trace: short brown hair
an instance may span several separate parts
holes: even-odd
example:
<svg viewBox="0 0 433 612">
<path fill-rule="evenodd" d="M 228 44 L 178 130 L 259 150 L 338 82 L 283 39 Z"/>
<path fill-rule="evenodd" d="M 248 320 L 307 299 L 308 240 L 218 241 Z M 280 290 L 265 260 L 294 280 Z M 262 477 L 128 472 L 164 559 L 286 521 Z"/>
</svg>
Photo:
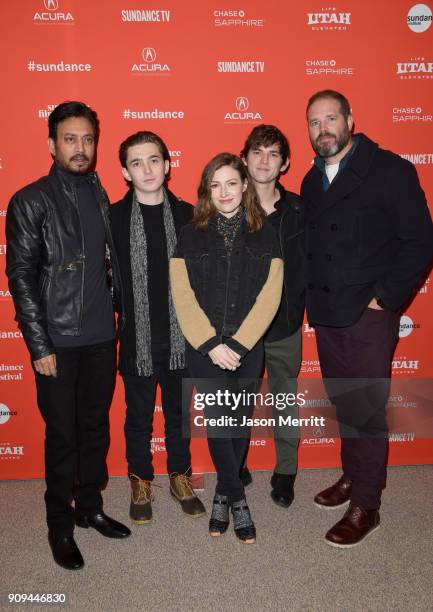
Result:
<svg viewBox="0 0 433 612">
<path fill-rule="evenodd" d="M 289 159 L 291 154 L 289 142 L 284 134 L 276 126 L 272 125 L 260 124 L 253 129 L 247 138 L 247 139 L 241 152 L 241 157 L 245 159 L 251 149 L 257 149 L 261 146 L 268 147 L 277 144 L 284 164 L 288 158 Z"/>
<path fill-rule="evenodd" d="M 170 157 L 168 149 L 163 140 L 156 134 L 150 131 L 140 131 L 131 135 L 122 142 L 119 148 L 119 159 L 122 167 L 126 168 L 127 156 L 128 149 L 135 145 L 147 143 L 154 143 L 158 148 L 165 162 L 166 161 L 170 161 Z"/>
<path fill-rule="evenodd" d="M 198 190 L 198 203 L 195 208 L 193 222 L 196 227 L 202 229 L 207 228 L 209 219 L 218 212 L 212 201 L 210 186 L 216 171 L 225 166 L 229 166 L 235 169 L 239 174 L 242 182 L 247 181 L 247 187 L 243 194 L 242 203 L 246 211 L 246 221 L 250 231 L 258 231 L 264 224 L 265 214 L 260 204 L 259 199 L 252 181 L 248 179 L 248 175 L 246 167 L 240 157 L 230 153 L 225 152 L 217 155 L 210 160 L 203 170 Z"/>
<path fill-rule="evenodd" d="M 328 89 L 317 92 L 311 96 L 308 102 L 306 111 L 307 115 L 310 108 L 317 100 L 325 98 L 331 98 L 335 100 L 340 103 L 341 112 L 346 120 L 351 114 L 351 108 L 348 99 L 344 95 L 339 92 L 335 90 Z"/>
</svg>

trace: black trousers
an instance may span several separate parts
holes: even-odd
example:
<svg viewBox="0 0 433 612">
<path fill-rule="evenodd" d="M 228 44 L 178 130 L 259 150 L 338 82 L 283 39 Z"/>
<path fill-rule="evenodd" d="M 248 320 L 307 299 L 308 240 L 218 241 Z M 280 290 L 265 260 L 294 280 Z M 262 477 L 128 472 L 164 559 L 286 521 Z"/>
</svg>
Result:
<svg viewBox="0 0 433 612">
<path fill-rule="evenodd" d="M 126 441 L 126 456 L 128 464 L 128 471 L 144 480 L 153 480 L 153 474 L 151 442 L 156 391 L 157 384 L 160 384 L 162 395 L 162 406 L 165 423 L 165 441 L 167 456 L 167 469 L 169 474 L 176 472 L 181 474 L 190 472 L 191 460 L 189 446 L 190 438 L 183 433 L 182 398 L 182 379 L 189 376 L 187 370 L 170 370 L 168 361 L 154 361 L 154 374 L 147 377 L 122 374 L 125 388 L 126 414 L 124 430 Z"/>
<path fill-rule="evenodd" d="M 246 387 L 253 392 L 257 392 L 258 388 L 257 381 L 262 370 L 264 355 L 263 342 L 259 341 L 247 355 L 242 359 L 240 367 L 234 371 L 223 370 L 212 363 L 211 359 L 195 350 L 187 343 L 186 354 L 188 369 L 198 392 L 214 392 L 228 390 L 233 393 L 241 393 Z M 240 468 L 243 461 L 250 437 L 250 428 L 244 427 L 239 438 L 239 432 L 236 428 L 222 432 L 214 428 L 208 428 L 208 445 L 211 457 L 217 473 L 217 480 L 216 493 L 228 496 L 231 502 L 239 501 L 245 496 L 244 487 L 239 477 Z M 224 411 L 213 406 L 204 406 L 205 417 L 213 417 L 231 410 L 227 407 Z M 245 413 L 251 413 L 247 406 Z M 206 379 L 201 385 L 200 379 Z"/>
<path fill-rule="evenodd" d="M 102 509 L 101 487 L 105 485 L 108 477 L 106 460 L 109 444 L 109 410 L 115 385 L 116 363 L 115 340 L 99 344 L 74 348 L 56 348 L 57 377 L 48 377 L 35 372 L 38 404 L 45 423 L 45 477 L 47 486 L 45 496 L 48 529 L 66 535 L 73 534 L 74 520 L 71 498 L 75 499 L 75 510 L 84 513 L 93 513 Z"/>
<path fill-rule="evenodd" d="M 386 466 L 388 446 L 388 429 L 385 410 L 389 392 L 389 381 L 392 357 L 398 337 L 399 315 L 387 310 L 367 309 L 353 326 L 341 328 L 316 326 L 316 337 L 320 363 L 328 394 L 336 407 L 341 439 L 341 456 L 343 473 L 353 481 L 351 503 L 366 509 L 379 509 L 381 493 L 386 481 Z M 347 384 L 343 379 L 353 379 L 354 383 Z M 355 379 L 362 379 L 358 386 Z"/>
</svg>

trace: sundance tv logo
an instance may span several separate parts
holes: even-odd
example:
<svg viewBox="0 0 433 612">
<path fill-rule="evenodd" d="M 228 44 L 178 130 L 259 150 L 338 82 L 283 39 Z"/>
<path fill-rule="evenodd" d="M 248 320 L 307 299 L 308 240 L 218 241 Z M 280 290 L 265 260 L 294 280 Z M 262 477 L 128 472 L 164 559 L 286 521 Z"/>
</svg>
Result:
<svg viewBox="0 0 433 612">
<path fill-rule="evenodd" d="M 159 22 L 167 23 L 170 21 L 171 15 L 171 11 L 158 9 L 159 10 L 137 9 L 121 9 L 121 22 L 140 22 L 161 23 Z"/>
<path fill-rule="evenodd" d="M 334 7 L 322 7 L 319 12 L 311 12 L 307 13 L 307 25 L 310 26 L 312 31 L 341 31 L 348 30 L 351 23 L 351 13 L 339 11 Z"/>
<path fill-rule="evenodd" d="M 144 47 L 141 52 L 142 62 L 133 64 L 131 68 L 131 73 L 135 75 L 159 76 L 163 75 L 167 76 L 171 74 L 171 69 L 168 64 L 157 62 L 157 55 L 156 50 L 152 47 Z"/>
<path fill-rule="evenodd" d="M 416 57 L 407 62 L 397 62 L 396 67 L 396 73 L 400 78 L 405 80 L 424 79 L 433 79 L 433 62 L 426 61 L 424 57 Z"/>
<path fill-rule="evenodd" d="M 413 164 L 417 166 L 424 165 L 433 165 L 433 153 L 400 153 L 399 155 L 404 159 L 408 160 Z"/>
<path fill-rule="evenodd" d="M 224 120 L 225 123 L 237 123 L 241 122 L 246 123 L 255 123 L 264 119 L 261 114 L 255 110 L 250 110 L 250 102 L 248 98 L 244 96 L 240 96 L 235 99 L 235 111 L 225 113 Z"/>
<path fill-rule="evenodd" d="M 429 29 L 432 23 L 432 11 L 430 7 L 424 4 L 417 4 L 412 6 L 407 15 L 407 24 L 410 30 L 416 33 L 422 33 Z"/>
<path fill-rule="evenodd" d="M 41 3 L 41 11 L 36 12 L 33 17 L 34 24 L 43 25 L 73 25 L 75 21 L 74 17 L 70 11 L 64 12 L 59 10 L 59 0 L 44 0 Z"/>
</svg>

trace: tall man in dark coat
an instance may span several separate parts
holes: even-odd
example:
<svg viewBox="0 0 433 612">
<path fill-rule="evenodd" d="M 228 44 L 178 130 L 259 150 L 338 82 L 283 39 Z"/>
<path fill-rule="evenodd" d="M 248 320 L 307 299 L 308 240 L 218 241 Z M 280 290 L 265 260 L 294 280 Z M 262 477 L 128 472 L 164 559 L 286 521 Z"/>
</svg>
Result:
<svg viewBox="0 0 433 612">
<path fill-rule="evenodd" d="M 343 476 L 335 484 L 316 495 L 315 504 L 323 508 L 338 508 L 351 501 L 344 517 L 328 531 L 325 538 L 328 544 L 344 548 L 354 546 L 378 528 L 381 491 L 385 484 L 388 436 L 385 409 L 389 387 L 386 380 L 390 375 L 391 361 L 398 335 L 399 313 L 411 299 L 430 262 L 433 252 L 433 228 L 426 201 L 413 165 L 392 152 L 384 150 L 363 134 L 352 135 L 353 119 L 347 98 L 332 90 L 325 90 L 312 95 L 307 106 L 308 130 L 312 146 L 317 154 L 314 164 L 303 180 L 301 191 L 307 210 L 306 248 L 307 256 L 307 281 L 306 304 L 309 323 L 315 327 L 319 358 L 328 393 L 336 406 L 340 429 Z M 346 379 L 365 379 L 356 385 Z"/>
<path fill-rule="evenodd" d="M 116 359 L 114 316 L 107 269 L 111 268 L 113 283 L 119 294 L 119 274 L 108 217 L 109 203 L 94 168 L 99 127 L 96 113 L 82 102 L 64 102 L 49 115 L 49 149 L 54 161 L 48 175 L 23 188 L 14 195 L 9 205 L 6 222 L 7 252 L 7 272 L 17 320 L 30 353 L 35 372 L 38 404 L 46 425 L 45 448 L 46 505 L 49 542 L 56 562 L 66 569 L 79 569 L 85 564 L 73 537 L 74 524 L 84 528 L 92 527 L 107 537 L 122 538 L 131 534 L 129 529 L 104 514 L 100 490 L 107 480 L 106 457 L 109 445 L 109 409 L 115 385 Z M 69 504 L 72 497 L 75 501 L 75 509 Z"/>
</svg>

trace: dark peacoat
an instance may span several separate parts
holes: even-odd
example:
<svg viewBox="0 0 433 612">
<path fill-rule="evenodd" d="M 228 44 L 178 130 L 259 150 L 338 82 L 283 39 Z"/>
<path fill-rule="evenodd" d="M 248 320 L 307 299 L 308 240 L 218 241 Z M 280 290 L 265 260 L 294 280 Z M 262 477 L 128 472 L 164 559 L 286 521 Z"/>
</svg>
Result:
<svg viewBox="0 0 433 612">
<path fill-rule="evenodd" d="M 428 267 L 433 255 L 433 226 L 424 193 L 420 186 L 414 165 L 391 152 L 384 150 L 364 135 L 360 133 L 358 144 L 347 165 L 332 183 L 326 192 L 323 187 L 321 170 L 314 165 L 303 179 L 301 194 L 305 204 L 307 217 L 306 234 L 307 275 L 306 306 L 309 323 L 328 326 L 343 327 L 355 324 L 373 297 L 379 298 L 388 309 L 399 311 L 409 302 Z"/>
</svg>

